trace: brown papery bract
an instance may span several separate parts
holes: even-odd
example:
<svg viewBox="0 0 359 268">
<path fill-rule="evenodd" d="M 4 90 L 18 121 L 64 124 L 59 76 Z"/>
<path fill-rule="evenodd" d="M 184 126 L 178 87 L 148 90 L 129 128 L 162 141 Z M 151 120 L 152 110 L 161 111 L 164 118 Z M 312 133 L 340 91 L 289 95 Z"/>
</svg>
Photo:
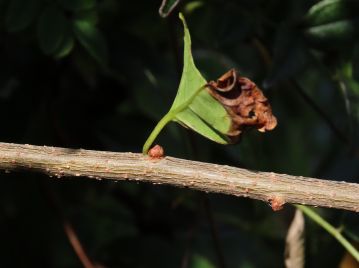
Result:
<svg viewBox="0 0 359 268">
<path fill-rule="evenodd" d="M 254 82 L 247 78 L 241 76 L 233 69 L 232 69 L 223 75 L 216 81 L 212 81 L 208 83 L 207 88 L 208 92 L 224 106 L 228 112 L 232 120 L 232 127 L 228 134 L 233 142 L 237 141 L 243 131 L 249 128 L 254 128 L 261 132 L 269 131 L 275 128 L 277 124 L 277 118 L 272 114 L 272 110 L 268 100 Z"/>
</svg>

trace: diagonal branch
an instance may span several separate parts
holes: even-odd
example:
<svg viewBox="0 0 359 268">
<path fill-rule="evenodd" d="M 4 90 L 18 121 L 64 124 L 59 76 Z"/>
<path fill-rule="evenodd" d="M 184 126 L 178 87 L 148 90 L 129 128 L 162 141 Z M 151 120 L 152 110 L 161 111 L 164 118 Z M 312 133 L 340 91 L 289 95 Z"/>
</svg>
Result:
<svg viewBox="0 0 359 268">
<path fill-rule="evenodd" d="M 43 184 L 43 189 L 47 199 L 50 204 L 60 219 L 62 223 L 65 234 L 72 248 L 79 259 L 81 263 L 84 268 L 96 268 L 87 254 L 73 226 L 70 221 L 66 218 L 58 199 L 51 190 Z"/>
<path fill-rule="evenodd" d="M 315 206 L 343 209 L 359 212 L 359 184 L 326 180 L 266 172 L 252 171 L 228 166 L 192 161 L 169 157 L 158 159 L 152 159 L 139 153 L 121 153 L 60 148 L 41 146 L 0 143 L 0 169 L 7 171 L 21 169 L 45 173 L 57 177 L 71 176 L 78 177 L 82 176 L 95 179 L 130 180 L 149 182 L 155 184 L 166 184 L 208 192 L 212 192 L 245 197 L 266 201 L 271 203 L 273 209 L 278 209 L 285 203 L 305 204 Z"/>
</svg>

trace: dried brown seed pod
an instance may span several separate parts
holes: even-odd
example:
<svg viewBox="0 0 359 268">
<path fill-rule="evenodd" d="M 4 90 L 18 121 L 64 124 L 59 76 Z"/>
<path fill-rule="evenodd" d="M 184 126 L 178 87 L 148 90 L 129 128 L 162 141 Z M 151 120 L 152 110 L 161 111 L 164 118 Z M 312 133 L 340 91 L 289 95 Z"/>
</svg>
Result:
<svg viewBox="0 0 359 268">
<path fill-rule="evenodd" d="M 231 131 L 226 135 L 231 136 L 233 141 L 236 141 L 244 130 L 250 128 L 256 128 L 258 131 L 263 132 L 271 130 L 275 128 L 277 124 L 277 118 L 272 114 L 272 110 L 268 100 L 254 82 L 247 78 L 241 76 L 233 69 L 231 69 L 216 81 L 212 81 L 208 83 L 207 88 L 208 92 L 221 103 L 223 104 L 231 117 L 232 121 L 232 126 Z"/>
</svg>

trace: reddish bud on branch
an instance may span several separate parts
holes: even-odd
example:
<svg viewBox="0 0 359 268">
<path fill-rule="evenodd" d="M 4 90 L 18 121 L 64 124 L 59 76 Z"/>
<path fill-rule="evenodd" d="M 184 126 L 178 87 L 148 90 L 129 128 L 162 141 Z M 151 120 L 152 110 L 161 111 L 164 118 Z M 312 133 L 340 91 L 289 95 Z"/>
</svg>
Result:
<svg viewBox="0 0 359 268">
<path fill-rule="evenodd" d="M 153 159 L 158 159 L 164 157 L 164 149 L 159 145 L 155 145 L 155 146 L 151 148 L 148 152 L 148 156 Z"/>
</svg>

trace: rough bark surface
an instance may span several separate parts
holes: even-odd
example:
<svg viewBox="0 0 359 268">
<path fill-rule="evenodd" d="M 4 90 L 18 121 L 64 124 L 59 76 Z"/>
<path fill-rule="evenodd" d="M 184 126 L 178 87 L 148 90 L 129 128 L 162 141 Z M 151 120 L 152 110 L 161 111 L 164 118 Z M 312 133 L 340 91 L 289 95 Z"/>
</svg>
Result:
<svg viewBox="0 0 359 268">
<path fill-rule="evenodd" d="M 0 169 L 7 171 L 21 169 L 29 171 L 36 171 L 60 178 L 65 177 L 87 177 L 93 179 L 131 180 L 149 182 L 155 184 L 165 184 L 208 192 L 212 192 L 245 197 L 266 201 L 271 204 L 276 200 L 282 200 L 282 203 L 293 203 L 349 210 L 359 212 L 359 184 L 326 180 L 266 172 L 252 171 L 244 169 L 221 165 L 186 160 L 170 157 L 164 157 L 157 160 L 138 153 L 121 153 L 75 149 L 71 149 L 41 146 L 0 143 Z"/>
</svg>

